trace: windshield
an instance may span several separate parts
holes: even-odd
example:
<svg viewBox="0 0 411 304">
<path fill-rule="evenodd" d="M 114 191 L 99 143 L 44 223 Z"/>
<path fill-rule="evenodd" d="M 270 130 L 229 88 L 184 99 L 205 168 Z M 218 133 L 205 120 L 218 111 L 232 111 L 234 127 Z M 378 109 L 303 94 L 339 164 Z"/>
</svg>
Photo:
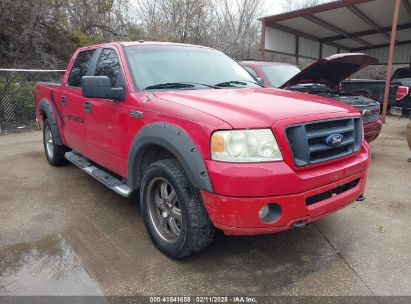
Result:
<svg viewBox="0 0 411 304">
<path fill-rule="evenodd" d="M 147 45 L 145 46 L 131 46 L 125 47 L 125 51 L 127 59 L 135 85 L 138 90 L 163 89 L 171 90 L 192 89 L 204 89 L 221 85 L 225 87 L 260 87 L 249 73 L 240 65 L 235 61 L 220 51 L 206 48 L 183 46 L 157 45 Z"/>
<path fill-rule="evenodd" d="M 276 66 L 272 65 L 268 65 L 261 68 L 263 73 L 271 86 L 277 88 L 279 87 L 291 78 L 297 74 L 301 71 L 298 67 L 290 65 L 278 65 Z"/>
</svg>

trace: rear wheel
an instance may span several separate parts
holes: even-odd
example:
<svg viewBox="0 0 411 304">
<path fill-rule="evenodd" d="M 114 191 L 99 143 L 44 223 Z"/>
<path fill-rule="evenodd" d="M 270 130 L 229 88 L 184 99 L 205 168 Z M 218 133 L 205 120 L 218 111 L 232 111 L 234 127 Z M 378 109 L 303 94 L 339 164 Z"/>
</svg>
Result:
<svg viewBox="0 0 411 304">
<path fill-rule="evenodd" d="M 44 122 L 43 127 L 43 141 L 45 153 L 47 159 L 49 163 L 50 164 L 54 166 L 59 166 L 64 164 L 67 162 L 64 155 L 68 150 L 65 146 L 56 144 L 55 141 L 51 127 L 47 118 Z"/>
<path fill-rule="evenodd" d="M 176 159 L 167 159 L 158 161 L 149 166 L 143 178 L 140 190 L 140 199 L 142 212 L 147 230 L 154 243 L 162 252 L 171 257 L 176 258 L 181 258 L 190 255 L 199 251 L 211 243 L 213 236 L 215 230 L 210 220 L 201 200 L 198 189 L 194 188 L 186 176 L 181 164 Z"/>
</svg>

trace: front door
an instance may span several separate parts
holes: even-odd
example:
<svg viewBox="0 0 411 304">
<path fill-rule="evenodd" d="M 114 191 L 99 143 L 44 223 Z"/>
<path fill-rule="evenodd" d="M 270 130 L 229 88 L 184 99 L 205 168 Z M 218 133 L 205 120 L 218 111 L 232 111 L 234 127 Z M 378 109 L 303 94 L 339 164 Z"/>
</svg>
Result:
<svg viewBox="0 0 411 304">
<path fill-rule="evenodd" d="M 99 98 L 90 98 L 85 101 L 88 108 L 86 115 L 87 137 L 87 154 L 92 156 L 93 161 L 114 172 L 125 177 L 127 170 L 127 160 L 124 152 L 128 147 L 128 108 L 125 101 L 117 101 Z M 123 73 L 120 66 L 118 54 L 114 48 L 105 48 L 98 51 L 99 55 L 93 73 L 94 76 L 107 76 L 110 78 L 112 87 L 122 87 L 126 90 Z"/>
</svg>

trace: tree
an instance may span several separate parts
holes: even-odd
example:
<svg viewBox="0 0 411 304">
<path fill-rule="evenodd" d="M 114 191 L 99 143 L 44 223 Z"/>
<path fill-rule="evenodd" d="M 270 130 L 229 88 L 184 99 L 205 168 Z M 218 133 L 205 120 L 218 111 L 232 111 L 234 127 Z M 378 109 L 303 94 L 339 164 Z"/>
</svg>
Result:
<svg viewBox="0 0 411 304">
<path fill-rule="evenodd" d="M 210 21 L 210 2 L 206 0 L 137 0 L 137 13 L 138 19 L 136 23 L 140 23 L 140 27 L 144 29 L 144 38 L 151 40 L 170 41 L 185 43 L 203 43 L 208 34 L 207 29 L 207 25 Z"/>
<path fill-rule="evenodd" d="M 25 0 L 1 0 L 1 7 L 2 15 L 0 19 L 0 66 L 11 65 L 15 67 L 20 66 L 27 62 L 32 66 L 47 63 L 48 66 L 55 67 L 60 64 L 59 59 L 53 54 L 58 53 L 64 53 L 65 51 L 59 49 L 60 45 L 67 43 L 65 37 L 60 35 L 59 29 L 55 22 L 58 16 L 51 16 L 50 13 L 53 9 L 54 2 L 46 0 L 42 1 L 38 0 L 29 1 Z"/>
<path fill-rule="evenodd" d="M 69 0 L 63 7 L 64 12 L 65 10 L 67 21 L 67 30 L 72 34 L 81 33 L 90 39 L 90 42 L 107 42 L 123 38 L 127 36 L 127 26 L 128 26 L 126 13 L 127 13 L 129 4 L 127 0 Z"/>
<path fill-rule="evenodd" d="M 257 19 L 262 15 L 262 10 L 263 8 L 261 0 L 214 0 L 214 22 L 212 30 L 212 35 L 213 39 L 212 44 L 236 58 L 249 58 L 255 55 L 254 53 L 258 52 L 260 29 L 260 24 Z"/>
<path fill-rule="evenodd" d="M 218 48 L 237 58 L 255 57 L 258 52 L 260 29 L 260 24 L 257 19 L 263 15 L 262 0 L 98 0 L 0 0 L 2 15 L 0 15 L 0 67 L 10 66 L 19 67 L 63 68 L 76 48 L 87 45 L 104 42 L 141 39 L 199 44 Z"/>
<path fill-rule="evenodd" d="M 258 51 L 260 30 L 259 29 L 260 25 L 257 19 L 261 16 L 263 11 L 262 0 L 213 0 L 209 1 L 205 0 L 137 0 L 137 8 L 136 6 L 137 19 L 135 23 L 140 25 L 144 32 L 144 38 L 149 40 L 172 41 L 176 42 L 200 44 L 218 48 L 237 58 L 246 58 L 255 55 Z"/>
<path fill-rule="evenodd" d="M 126 16 L 128 0 L 0 0 L 0 8 L 2 12 L 0 19 L 0 67 L 10 66 L 15 67 L 38 67 L 61 68 L 65 66 L 71 55 L 77 47 L 95 43 L 117 40 L 125 40 L 130 26 Z"/>
</svg>

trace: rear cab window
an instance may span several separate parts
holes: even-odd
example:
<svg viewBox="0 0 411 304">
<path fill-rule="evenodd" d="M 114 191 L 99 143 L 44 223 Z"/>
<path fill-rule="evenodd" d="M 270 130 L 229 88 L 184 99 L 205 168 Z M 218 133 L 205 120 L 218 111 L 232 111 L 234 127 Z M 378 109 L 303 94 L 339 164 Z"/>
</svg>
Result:
<svg viewBox="0 0 411 304">
<path fill-rule="evenodd" d="M 68 86 L 75 87 L 81 87 L 81 78 L 86 75 L 90 67 L 90 64 L 93 56 L 96 50 L 92 50 L 84 51 L 79 52 L 74 62 L 69 75 L 68 80 L 67 82 Z"/>
</svg>

